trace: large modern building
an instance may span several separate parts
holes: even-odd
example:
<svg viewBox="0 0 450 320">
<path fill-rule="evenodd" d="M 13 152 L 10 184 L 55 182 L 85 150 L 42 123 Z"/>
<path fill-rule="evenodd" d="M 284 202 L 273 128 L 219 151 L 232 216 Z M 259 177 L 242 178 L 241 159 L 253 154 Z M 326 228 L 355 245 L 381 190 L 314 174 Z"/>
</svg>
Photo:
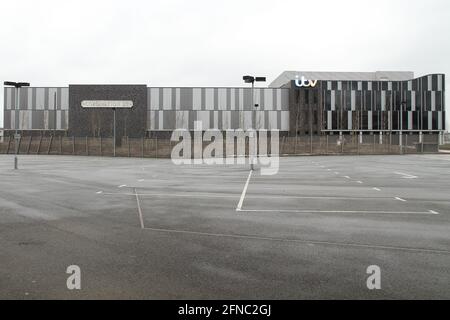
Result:
<svg viewBox="0 0 450 320">
<path fill-rule="evenodd" d="M 44 134 L 49 131 L 72 136 L 111 136 L 113 132 L 113 112 L 109 109 L 87 109 L 82 107 L 82 101 L 132 101 L 133 108 L 116 110 L 117 136 L 141 137 L 169 133 L 176 129 L 194 130 L 194 121 L 201 121 L 204 129 L 276 129 L 288 135 L 353 133 L 394 132 L 439 133 L 445 131 L 445 77 L 442 73 L 415 78 L 413 72 L 384 72 L 362 73 L 320 72 L 285 71 L 267 87 L 253 90 L 248 87 L 237 88 L 225 87 L 148 87 L 144 85 L 71 85 L 62 88 L 50 87 L 43 88 L 33 87 L 20 89 L 17 109 L 15 88 L 4 87 L 4 127 L 6 131 L 18 130 L 26 134 Z"/>
</svg>

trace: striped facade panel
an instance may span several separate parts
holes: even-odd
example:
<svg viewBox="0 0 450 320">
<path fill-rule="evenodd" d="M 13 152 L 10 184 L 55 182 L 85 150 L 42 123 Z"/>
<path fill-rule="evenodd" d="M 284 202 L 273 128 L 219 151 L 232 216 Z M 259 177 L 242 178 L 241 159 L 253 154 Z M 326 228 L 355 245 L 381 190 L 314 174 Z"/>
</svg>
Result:
<svg viewBox="0 0 450 320">
<path fill-rule="evenodd" d="M 440 131 L 445 130 L 445 74 L 435 74 L 405 81 L 321 81 L 324 110 L 331 113 L 325 114 L 325 120 L 322 126 L 322 130 L 329 131 L 347 131 L 351 130 L 370 131 Z"/>
<path fill-rule="evenodd" d="M 15 88 L 5 88 L 4 95 L 4 127 L 8 130 L 68 130 L 68 124 L 69 96 L 68 88 L 39 88 L 32 87 L 28 88 L 21 88 L 18 101 L 18 109 L 16 109 L 16 95 Z"/>
<path fill-rule="evenodd" d="M 258 88 L 254 90 L 254 97 L 250 88 L 148 88 L 148 110 L 147 129 L 151 131 L 171 131 L 175 129 L 194 130 L 194 121 L 201 121 L 203 130 L 212 129 L 226 130 L 235 129 L 276 129 L 284 131 L 289 131 L 289 89 Z M 252 102 L 259 107 L 252 109 Z"/>
</svg>

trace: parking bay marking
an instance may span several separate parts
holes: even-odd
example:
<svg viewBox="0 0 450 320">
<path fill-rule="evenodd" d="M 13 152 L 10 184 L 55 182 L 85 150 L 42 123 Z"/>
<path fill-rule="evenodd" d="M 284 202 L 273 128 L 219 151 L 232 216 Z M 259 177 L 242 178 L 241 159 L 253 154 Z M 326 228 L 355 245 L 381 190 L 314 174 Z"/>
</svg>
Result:
<svg viewBox="0 0 450 320">
<path fill-rule="evenodd" d="M 408 179 L 416 179 L 419 177 L 405 173 L 399 172 L 394 172 L 395 174 L 400 175 L 403 177 L 401 178 Z"/>
</svg>

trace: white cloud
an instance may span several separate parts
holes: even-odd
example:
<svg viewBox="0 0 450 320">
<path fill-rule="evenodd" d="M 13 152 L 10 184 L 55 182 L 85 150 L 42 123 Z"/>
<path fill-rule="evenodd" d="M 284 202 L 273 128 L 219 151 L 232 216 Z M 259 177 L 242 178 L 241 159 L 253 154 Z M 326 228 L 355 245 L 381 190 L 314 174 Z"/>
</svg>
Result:
<svg viewBox="0 0 450 320">
<path fill-rule="evenodd" d="M 3 2 L 0 14 L 0 39 L 2 46 L 0 53 L 0 80 L 29 81 L 35 86 L 65 86 L 71 83 L 137 83 L 166 86 L 241 86 L 241 75 L 248 73 L 267 76 L 269 81 L 285 70 L 349 71 L 412 70 L 418 76 L 435 72 L 450 73 L 450 65 L 447 60 L 450 55 L 450 43 L 446 34 L 450 27 L 450 2 L 444 0 L 416 1 L 396 0 L 361 1 L 355 0 L 331 1 L 193 1 L 83 0 L 74 2 L 51 0 L 24 0 L 19 2 Z M 3 115 L 0 111 L 0 127 L 3 122 Z M 3 102 L 3 91 L 0 98 Z"/>
</svg>

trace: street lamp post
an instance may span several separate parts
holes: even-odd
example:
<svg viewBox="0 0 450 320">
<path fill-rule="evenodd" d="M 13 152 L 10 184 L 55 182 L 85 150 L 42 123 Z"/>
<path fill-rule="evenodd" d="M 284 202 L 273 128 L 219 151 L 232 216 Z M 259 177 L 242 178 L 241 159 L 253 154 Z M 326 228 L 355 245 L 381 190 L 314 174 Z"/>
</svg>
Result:
<svg viewBox="0 0 450 320">
<path fill-rule="evenodd" d="M 20 97 L 19 93 L 19 89 L 22 87 L 29 87 L 30 85 L 29 83 L 21 82 L 17 82 L 7 81 L 3 83 L 6 86 L 11 86 L 15 88 L 15 112 L 17 113 L 19 110 L 19 97 Z M 14 165 L 14 169 L 17 170 L 18 168 L 18 156 L 17 158 L 18 152 L 18 146 L 20 139 L 20 137 L 18 133 L 18 121 L 15 121 L 15 137 L 14 135 L 15 141 L 15 150 Z"/>
<path fill-rule="evenodd" d="M 252 105 L 252 113 L 254 133 L 256 137 L 254 137 L 254 151 L 253 153 L 256 158 L 257 156 L 257 139 L 256 120 L 256 109 L 260 106 L 254 103 L 254 94 L 255 82 L 266 82 L 266 77 L 256 77 L 247 75 L 243 77 L 244 82 L 247 83 L 251 83 L 252 87 L 251 93 L 252 99 L 251 97 Z M 251 161 L 250 159 L 251 165 L 251 169 L 253 172 L 254 168 L 254 158 L 252 157 Z"/>
</svg>

